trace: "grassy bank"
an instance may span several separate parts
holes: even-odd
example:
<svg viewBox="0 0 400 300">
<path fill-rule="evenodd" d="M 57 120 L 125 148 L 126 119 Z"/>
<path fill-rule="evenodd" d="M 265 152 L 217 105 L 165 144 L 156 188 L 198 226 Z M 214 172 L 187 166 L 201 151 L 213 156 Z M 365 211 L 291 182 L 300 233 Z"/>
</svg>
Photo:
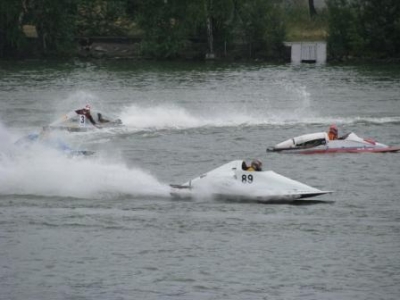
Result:
<svg viewBox="0 0 400 300">
<path fill-rule="evenodd" d="M 317 15 L 313 18 L 311 18 L 307 6 L 300 6 L 292 8 L 286 10 L 285 14 L 286 36 L 286 40 L 290 42 L 301 41 L 319 41 L 327 39 L 328 19 L 326 10 L 319 10 Z"/>
</svg>

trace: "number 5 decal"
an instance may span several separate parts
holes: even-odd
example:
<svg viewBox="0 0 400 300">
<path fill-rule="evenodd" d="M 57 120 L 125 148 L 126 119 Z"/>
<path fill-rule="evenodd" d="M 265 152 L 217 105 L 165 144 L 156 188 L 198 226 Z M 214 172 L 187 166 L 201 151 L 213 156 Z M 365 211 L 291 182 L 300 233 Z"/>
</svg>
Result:
<svg viewBox="0 0 400 300">
<path fill-rule="evenodd" d="M 251 175 L 247 175 L 243 174 L 242 177 L 242 183 L 252 183 L 253 181 L 253 175 L 249 174 Z"/>
</svg>

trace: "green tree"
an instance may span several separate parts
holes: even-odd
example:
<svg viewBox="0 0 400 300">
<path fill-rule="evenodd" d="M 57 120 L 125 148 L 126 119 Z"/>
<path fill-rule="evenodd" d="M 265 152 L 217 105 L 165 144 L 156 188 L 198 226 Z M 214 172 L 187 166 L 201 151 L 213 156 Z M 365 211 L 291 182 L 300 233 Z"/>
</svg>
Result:
<svg viewBox="0 0 400 300">
<path fill-rule="evenodd" d="M 317 12 L 315 8 L 314 1 L 315 0 L 308 0 L 309 12 L 311 18 L 314 18 L 317 14 Z"/>
<path fill-rule="evenodd" d="M 240 33 L 243 40 L 250 45 L 250 56 L 257 53 L 261 55 L 269 57 L 278 55 L 282 52 L 283 46 L 283 42 L 285 35 L 285 29 L 281 12 L 280 6 L 276 5 L 274 1 L 258 0 L 250 0 L 248 1 L 237 1 L 237 12 L 239 21 L 236 28 Z"/>
<path fill-rule="evenodd" d="M 157 58 L 172 58 L 177 57 L 184 46 L 187 37 L 188 29 L 185 25 L 184 19 L 185 5 L 184 7 L 185 0 L 140 0 L 138 4 L 139 10 L 137 14 L 137 21 L 139 26 L 144 30 L 144 34 L 141 47 L 144 55 Z"/>
<path fill-rule="evenodd" d="M 125 17 L 128 6 L 127 0 L 79 0 L 78 5 L 78 11 L 77 30 L 80 35 L 89 36 L 102 36 L 119 35 L 124 34 L 126 23 Z M 134 7 L 130 6 L 130 10 Z"/>
<path fill-rule="evenodd" d="M 330 55 L 335 58 L 339 58 L 351 55 L 360 55 L 365 46 L 365 42 L 360 34 L 360 28 L 359 15 L 355 6 L 347 0 L 328 0 L 327 5 L 329 14 L 328 21 L 329 25 L 328 30 L 329 33 L 328 38 L 328 47 Z"/>
<path fill-rule="evenodd" d="M 400 56 L 400 2 L 397 0 L 365 0 L 358 2 L 358 9 L 360 21 L 362 28 L 362 35 L 366 41 L 368 49 L 377 56 L 390 57 Z"/>
<path fill-rule="evenodd" d="M 396 0 L 327 0 L 329 15 L 329 35 L 328 42 L 330 54 L 336 57 L 350 56 L 389 57 L 398 57 L 400 54 L 400 3 Z"/>
<path fill-rule="evenodd" d="M 1 39 L 0 46 L 1 56 L 9 56 L 32 52 L 32 45 L 38 45 L 37 50 L 45 54 L 67 54 L 74 50 L 75 42 L 76 14 L 77 16 L 76 4 L 78 0 L 60 0 L 56 1 L 50 0 L 2 0 L 0 3 L 0 35 Z M 31 25 L 35 27 L 38 35 L 38 40 L 28 40 L 22 30 L 22 25 Z"/>
<path fill-rule="evenodd" d="M 0 57 L 5 57 L 17 55 L 21 51 L 26 47 L 26 40 L 25 36 L 22 31 L 22 18 L 24 14 L 24 9 L 22 1 L 9 0 L 2 0 L 0 3 Z"/>
<path fill-rule="evenodd" d="M 232 42 L 233 36 L 235 9 L 234 1 L 230 0 L 204 0 L 204 12 L 205 18 L 201 25 L 206 26 L 207 38 L 209 46 L 208 52 L 214 52 L 214 47 L 216 46 L 217 51 L 221 53 L 225 44 Z"/>
<path fill-rule="evenodd" d="M 37 26 L 38 33 L 40 38 L 43 52 L 49 54 L 67 54 L 74 49 L 75 45 L 76 21 L 77 9 L 76 0 L 60 0 L 56 1 L 50 0 L 30 0 L 30 10 L 29 12 L 32 16 L 33 23 Z"/>
<path fill-rule="evenodd" d="M 152 57 L 167 58 L 179 56 L 179 52 L 187 46 L 189 39 L 194 38 L 199 41 L 204 41 L 206 52 L 214 52 L 218 55 L 223 55 L 226 48 L 233 48 L 238 44 L 244 43 L 249 45 L 249 55 L 260 54 L 267 56 L 280 52 L 284 35 L 284 29 L 279 7 L 274 0 L 189 0 L 136 0 L 139 4 L 137 18 L 138 24 L 145 31 L 142 46 L 143 53 Z"/>
</svg>

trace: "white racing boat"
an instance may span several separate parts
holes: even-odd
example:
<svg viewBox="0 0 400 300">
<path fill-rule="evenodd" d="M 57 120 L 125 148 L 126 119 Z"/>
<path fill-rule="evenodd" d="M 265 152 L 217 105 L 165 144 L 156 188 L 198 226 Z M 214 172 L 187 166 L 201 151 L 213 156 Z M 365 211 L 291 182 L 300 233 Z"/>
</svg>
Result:
<svg viewBox="0 0 400 300">
<path fill-rule="evenodd" d="M 267 148 L 267 152 L 293 153 L 306 154 L 342 153 L 375 153 L 396 152 L 400 151 L 400 146 L 393 147 L 375 141 L 371 139 L 365 139 L 361 138 L 352 132 L 345 135 L 335 140 L 329 140 L 328 136 L 326 132 L 320 132 L 318 133 L 307 134 L 292 138 L 278 144 L 271 148 Z"/>
<path fill-rule="evenodd" d="M 72 132 L 83 132 L 88 131 L 105 128 L 112 128 L 117 127 L 122 125 L 122 121 L 119 119 L 113 119 L 108 117 L 97 111 L 92 110 L 91 113 L 96 123 L 95 127 L 84 115 L 79 115 L 74 111 L 67 113 L 60 118 L 50 124 L 49 128 L 53 130 L 66 130 Z"/>
<path fill-rule="evenodd" d="M 225 200 L 248 201 L 271 203 L 289 203 L 302 198 L 308 198 L 329 193 L 331 191 L 323 191 L 283 176 L 272 171 L 247 171 L 247 166 L 245 162 L 241 160 L 235 160 L 221 166 L 213 170 L 203 174 L 181 185 L 171 185 L 171 195 L 176 198 L 204 198 L 208 197 Z"/>
</svg>

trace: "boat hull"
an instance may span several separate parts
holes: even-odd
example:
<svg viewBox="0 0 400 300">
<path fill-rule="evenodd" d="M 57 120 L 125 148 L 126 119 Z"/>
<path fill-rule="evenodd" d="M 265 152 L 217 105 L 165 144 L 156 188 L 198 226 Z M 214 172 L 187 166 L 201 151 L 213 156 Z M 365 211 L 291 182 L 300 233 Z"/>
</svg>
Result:
<svg viewBox="0 0 400 300">
<path fill-rule="evenodd" d="M 231 162 L 191 180 L 181 185 L 171 185 L 171 189 L 170 193 L 172 197 L 179 199 L 211 198 L 217 200 L 248 202 L 277 203 L 289 203 L 300 199 L 314 197 L 332 192 L 324 191 L 307 185 L 300 182 L 281 175 L 272 171 L 247 171 L 243 166 L 243 161 L 238 161 Z"/>
<path fill-rule="evenodd" d="M 323 154 L 346 153 L 393 153 L 398 152 L 400 151 L 400 147 L 389 147 L 387 148 L 340 148 L 318 149 L 267 149 L 267 152 L 273 152 L 295 154 Z"/>
<path fill-rule="evenodd" d="M 320 192 L 297 194 L 274 194 L 262 196 L 236 195 L 232 194 L 233 195 L 217 193 L 211 194 L 209 198 L 211 198 L 214 200 L 234 202 L 250 202 L 270 204 L 288 204 L 290 203 L 304 201 L 304 199 L 308 199 L 314 197 L 327 194 L 332 193 L 331 191 L 320 191 Z M 181 200 L 190 200 L 199 198 L 199 194 L 194 191 L 186 191 L 184 192 L 180 189 L 172 188 L 170 194 L 173 198 Z"/>
</svg>

